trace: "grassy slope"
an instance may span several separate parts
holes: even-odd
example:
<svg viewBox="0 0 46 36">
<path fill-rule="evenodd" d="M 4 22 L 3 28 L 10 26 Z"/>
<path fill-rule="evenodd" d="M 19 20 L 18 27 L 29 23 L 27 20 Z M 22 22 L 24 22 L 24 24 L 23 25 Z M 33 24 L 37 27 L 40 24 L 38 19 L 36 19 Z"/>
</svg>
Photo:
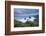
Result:
<svg viewBox="0 0 46 36">
<path fill-rule="evenodd" d="M 29 26 L 33 27 L 34 26 L 32 22 L 30 20 L 28 23 L 28 21 L 24 23 L 23 23 L 19 21 L 15 21 L 14 19 L 14 27 L 31 27 Z"/>
</svg>

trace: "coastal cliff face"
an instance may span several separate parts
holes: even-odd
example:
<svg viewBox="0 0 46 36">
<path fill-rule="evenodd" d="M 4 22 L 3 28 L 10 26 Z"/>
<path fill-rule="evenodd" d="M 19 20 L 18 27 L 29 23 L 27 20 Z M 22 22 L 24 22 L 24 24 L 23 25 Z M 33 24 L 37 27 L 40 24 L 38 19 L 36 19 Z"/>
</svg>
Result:
<svg viewBox="0 0 46 36">
<path fill-rule="evenodd" d="M 18 20 L 17 18 L 17 21 L 19 21 L 23 23 L 25 23 L 27 21 L 35 22 L 33 21 L 37 18 L 33 17 L 28 18 L 30 17 L 26 18 L 25 18 Z"/>
</svg>

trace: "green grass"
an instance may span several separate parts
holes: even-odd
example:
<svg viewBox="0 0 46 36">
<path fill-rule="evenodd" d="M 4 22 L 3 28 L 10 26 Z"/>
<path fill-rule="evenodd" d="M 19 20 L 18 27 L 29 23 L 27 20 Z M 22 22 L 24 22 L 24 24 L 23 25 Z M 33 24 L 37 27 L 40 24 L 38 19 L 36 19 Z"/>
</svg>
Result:
<svg viewBox="0 0 46 36">
<path fill-rule="evenodd" d="M 14 20 L 14 27 L 34 27 L 33 22 L 29 21 L 28 23 L 28 21 L 24 23 L 23 23 L 19 21 Z M 37 26 L 39 25 L 34 25 Z"/>
</svg>

